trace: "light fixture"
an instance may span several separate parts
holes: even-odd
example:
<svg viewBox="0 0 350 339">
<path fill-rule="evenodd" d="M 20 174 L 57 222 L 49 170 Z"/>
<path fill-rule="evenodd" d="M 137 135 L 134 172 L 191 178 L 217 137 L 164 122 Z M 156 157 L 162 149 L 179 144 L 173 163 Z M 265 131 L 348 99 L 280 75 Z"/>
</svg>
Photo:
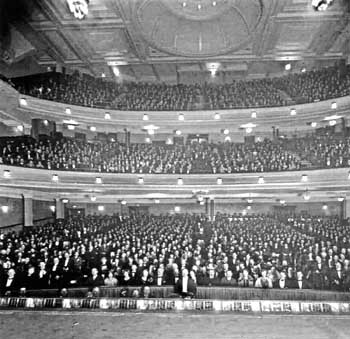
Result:
<svg viewBox="0 0 350 339">
<path fill-rule="evenodd" d="M 220 185 L 223 183 L 223 179 L 221 178 L 217 178 L 217 184 Z"/>
<path fill-rule="evenodd" d="M 77 205 L 73 205 L 72 208 L 75 209 L 77 208 Z"/>
<path fill-rule="evenodd" d="M 168 139 L 167 137 L 166 144 L 168 145 L 172 145 L 173 144 L 173 140 L 170 136 Z"/>
<path fill-rule="evenodd" d="M 68 130 L 75 130 L 75 125 L 67 125 Z"/>
<path fill-rule="evenodd" d="M 211 76 L 211 77 L 215 77 L 218 70 L 221 64 L 218 62 L 208 62 L 210 63 L 206 63 L 206 67 L 209 72 L 210 72 Z"/>
<path fill-rule="evenodd" d="M 98 205 L 98 211 L 102 212 L 102 211 L 106 210 L 105 209 L 104 205 Z"/>
<path fill-rule="evenodd" d="M 264 177 L 260 176 L 258 179 L 258 184 L 264 184 L 265 182 Z"/>
<path fill-rule="evenodd" d="M 69 199 L 65 198 L 63 198 L 62 201 L 63 204 L 67 204 L 69 201 Z"/>
<path fill-rule="evenodd" d="M 182 178 L 178 178 L 177 181 L 178 186 L 179 185 L 183 185 L 183 179 Z"/>
<path fill-rule="evenodd" d="M 106 77 L 105 73 L 101 73 L 101 77 L 104 78 Z"/>
<path fill-rule="evenodd" d="M 214 115 L 214 119 L 216 120 L 220 120 L 221 118 L 220 114 L 219 113 L 215 113 Z"/>
<path fill-rule="evenodd" d="M 144 178 L 143 177 L 139 177 L 138 180 L 139 185 L 140 184 L 144 184 Z"/>
<path fill-rule="evenodd" d="M 305 174 L 304 173 L 301 177 L 301 181 L 303 182 L 307 182 L 308 180 L 308 176 Z"/>
<path fill-rule="evenodd" d="M 97 200 L 97 197 L 93 195 L 90 197 L 90 199 L 93 203 L 94 202 Z"/>
<path fill-rule="evenodd" d="M 105 113 L 104 119 L 106 120 L 110 120 L 111 118 L 111 117 L 109 113 Z"/>
<path fill-rule="evenodd" d="M 311 127 L 315 128 L 317 126 L 317 122 L 311 122 Z"/>
<path fill-rule="evenodd" d="M 246 133 L 249 134 L 254 130 L 250 127 L 249 127 L 247 128 L 246 129 Z"/>
<path fill-rule="evenodd" d="M 49 123 L 48 120 L 44 119 L 46 120 L 43 120 L 43 124 L 46 126 L 48 126 Z"/>
<path fill-rule="evenodd" d="M 297 115 L 296 114 L 296 109 L 294 108 L 293 107 L 290 111 L 290 115 L 293 116 Z"/>
<path fill-rule="evenodd" d="M 148 137 L 146 137 L 145 140 L 146 143 L 151 143 L 151 139 Z"/>
<path fill-rule="evenodd" d="M 175 131 L 176 135 L 180 136 L 182 134 L 181 130 L 177 130 Z"/>
<path fill-rule="evenodd" d="M 339 197 L 336 199 L 340 202 L 342 202 L 346 199 L 343 197 Z"/>
<path fill-rule="evenodd" d="M 180 206 L 175 206 L 174 209 L 175 212 L 180 212 L 181 209 Z"/>
<path fill-rule="evenodd" d="M 149 119 L 149 118 L 148 114 L 144 114 L 143 117 L 143 121 L 148 121 Z"/>
<path fill-rule="evenodd" d="M 323 210 L 327 210 L 328 208 L 327 204 L 323 204 L 322 208 Z"/>
<path fill-rule="evenodd" d="M 329 123 L 330 126 L 335 126 L 337 123 L 337 121 L 335 120 L 330 120 Z"/>
<path fill-rule="evenodd" d="M 23 125 L 19 125 L 16 127 L 19 132 L 23 132 L 24 129 Z"/>
<path fill-rule="evenodd" d="M 251 118 L 255 119 L 256 117 L 257 119 L 257 112 L 255 111 L 254 110 L 251 114 Z"/>
<path fill-rule="evenodd" d="M 224 140 L 226 142 L 230 142 L 231 141 L 231 137 L 230 136 L 226 136 Z"/>
<path fill-rule="evenodd" d="M 185 119 L 184 114 L 180 113 L 178 116 L 178 120 L 180 121 L 184 121 Z"/>
<path fill-rule="evenodd" d="M 243 209 L 242 214 L 244 217 L 247 213 L 247 210 L 245 209 Z"/>
<path fill-rule="evenodd" d="M 305 73 L 306 72 L 306 68 L 304 66 L 301 70 L 302 73 Z"/>
<path fill-rule="evenodd" d="M 291 64 L 289 63 L 285 65 L 285 70 L 289 71 L 290 69 L 291 71 Z"/>
<path fill-rule="evenodd" d="M 149 135 L 154 135 L 155 134 L 155 130 L 153 129 L 148 129 L 148 131 L 147 131 Z"/>
<path fill-rule="evenodd" d="M 248 204 L 252 204 L 253 203 L 253 199 L 251 198 L 249 198 L 246 200 Z"/>
<path fill-rule="evenodd" d="M 113 72 L 116 77 L 119 77 L 121 75 L 120 70 L 117 66 L 113 66 L 112 69 Z"/>
<path fill-rule="evenodd" d="M 331 105 L 331 109 L 337 109 L 337 103 L 336 102 L 332 102 Z"/>
<path fill-rule="evenodd" d="M 65 112 L 67 113 L 65 114 L 71 115 L 71 109 L 70 108 L 66 108 Z"/>
<path fill-rule="evenodd" d="M 186 1 L 185 3 L 184 1 L 182 4 L 183 7 L 186 7 L 187 5 Z"/>
<path fill-rule="evenodd" d="M 102 178 L 100 177 L 96 177 L 95 180 L 96 184 L 102 184 Z"/>
<path fill-rule="evenodd" d="M 51 206 L 49 207 L 52 213 L 53 212 L 54 213 L 56 209 L 57 208 L 53 205 L 49 205 Z"/>
<path fill-rule="evenodd" d="M 90 126 L 90 131 L 95 132 L 96 131 L 96 127 L 94 126 Z"/>
<path fill-rule="evenodd" d="M 247 205 L 246 209 L 249 210 L 251 210 L 251 205 Z"/>
<path fill-rule="evenodd" d="M 57 174 L 53 174 L 52 177 L 52 181 L 57 182 L 58 182 L 59 178 Z"/>
<path fill-rule="evenodd" d="M 303 194 L 303 199 L 307 201 L 310 200 L 311 197 L 309 191 L 307 190 L 305 190 Z"/>
<path fill-rule="evenodd" d="M 215 2 L 217 1 L 213 1 L 212 4 L 213 7 L 215 7 L 217 3 Z"/>
<path fill-rule="evenodd" d="M 3 205 L 2 204 L 1 209 L 3 213 L 8 213 L 9 209 L 9 206 L 7 205 Z"/>
<path fill-rule="evenodd" d="M 23 106 L 27 106 L 28 104 L 26 99 L 24 98 L 20 98 L 20 105 Z"/>
<path fill-rule="evenodd" d="M 11 174 L 10 170 L 4 170 L 3 173 L 4 178 L 8 179 L 11 178 Z"/>
<path fill-rule="evenodd" d="M 201 4 L 198 4 L 197 6 L 198 10 L 201 10 L 202 7 Z"/>
<path fill-rule="evenodd" d="M 281 205 L 283 205 L 287 202 L 284 200 L 280 199 L 280 201 L 279 201 Z"/>
<path fill-rule="evenodd" d="M 154 202 L 155 204 L 159 204 L 160 202 L 160 200 L 159 199 L 155 199 Z"/>
<path fill-rule="evenodd" d="M 74 16 L 77 19 L 81 20 L 85 18 L 88 14 L 89 9 L 88 8 L 89 0 L 66 0 L 70 11 Z"/>
<path fill-rule="evenodd" d="M 124 200 L 122 200 L 121 203 L 121 205 L 126 205 L 128 203 Z"/>
</svg>

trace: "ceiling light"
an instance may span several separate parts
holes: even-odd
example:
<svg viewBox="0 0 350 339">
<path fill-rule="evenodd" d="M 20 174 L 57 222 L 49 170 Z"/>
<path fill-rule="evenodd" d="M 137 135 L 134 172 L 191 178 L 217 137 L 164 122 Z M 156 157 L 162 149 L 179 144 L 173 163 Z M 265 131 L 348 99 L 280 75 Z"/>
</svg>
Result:
<svg viewBox="0 0 350 339">
<path fill-rule="evenodd" d="M 336 102 L 332 102 L 331 105 L 331 109 L 336 109 L 337 107 L 337 103 Z"/>
<path fill-rule="evenodd" d="M 219 113 L 215 113 L 214 115 L 214 119 L 216 120 L 220 120 L 221 118 L 220 114 Z"/>
<path fill-rule="evenodd" d="M 307 189 L 303 194 L 303 199 L 307 201 L 310 200 L 311 197 L 309 192 Z"/>
<path fill-rule="evenodd" d="M 121 203 L 122 205 L 126 205 L 128 203 L 124 200 L 122 200 Z"/>
<path fill-rule="evenodd" d="M 145 140 L 146 143 L 151 143 L 151 139 L 148 137 L 146 137 Z"/>
<path fill-rule="evenodd" d="M 252 198 L 248 198 L 247 201 L 248 204 L 252 204 L 253 203 L 253 199 Z"/>
<path fill-rule="evenodd" d="M 315 128 L 317 126 L 317 122 L 311 122 L 311 127 Z"/>
<path fill-rule="evenodd" d="M 43 120 L 43 124 L 46 126 L 48 126 L 49 123 L 48 120 L 44 119 L 46 120 Z"/>
<path fill-rule="evenodd" d="M 11 177 L 11 173 L 10 170 L 4 170 L 3 173 L 4 178 L 8 179 L 9 178 Z"/>
<path fill-rule="evenodd" d="M 148 121 L 149 119 L 149 118 L 148 114 L 144 114 L 143 117 L 143 121 Z"/>
<path fill-rule="evenodd" d="M 95 132 L 96 131 L 96 127 L 94 126 L 90 126 L 90 131 Z"/>
<path fill-rule="evenodd" d="M 94 202 L 97 200 L 97 197 L 95 196 L 91 196 L 90 199 L 93 203 Z"/>
<path fill-rule="evenodd" d="M 247 205 L 246 209 L 249 210 L 251 210 L 251 205 Z"/>
<path fill-rule="evenodd" d="M 112 69 L 113 72 L 116 77 L 119 77 L 120 75 L 120 71 L 118 67 L 117 66 L 113 66 Z"/>
<path fill-rule="evenodd" d="M 328 208 L 329 207 L 325 204 L 323 204 L 322 208 L 323 210 L 327 210 Z"/>
<path fill-rule="evenodd" d="M 68 130 L 75 130 L 75 125 L 67 125 Z"/>
<path fill-rule="evenodd" d="M 96 177 L 95 180 L 96 184 L 102 184 L 102 178 L 100 177 Z"/>
<path fill-rule="evenodd" d="M 284 200 L 279 199 L 281 200 L 279 201 L 281 205 L 283 205 L 287 202 Z"/>
<path fill-rule="evenodd" d="M 19 125 L 18 124 L 17 129 L 19 132 L 23 132 L 24 128 L 23 125 Z"/>
<path fill-rule="evenodd" d="M 307 182 L 308 180 L 308 176 L 305 174 L 304 173 L 301 177 L 301 181 L 303 182 Z"/>
<path fill-rule="evenodd" d="M 183 115 L 182 113 L 178 115 L 178 120 L 180 121 L 184 121 L 185 117 L 184 118 L 184 113 Z"/>
<path fill-rule="evenodd" d="M 103 78 L 107 77 L 106 76 L 105 73 L 102 73 L 101 76 Z"/>
<path fill-rule="evenodd" d="M 102 205 L 98 205 L 98 211 L 100 211 L 100 212 L 105 210 L 105 207 Z"/>
<path fill-rule="evenodd" d="M 186 7 L 187 5 L 186 1 L 185 3 L 184 1 L 182 4 L 183 7 Z"/>
<path fill-rule="evenodd" d="M 62 201 L 62 203 L 67 204 L 69 201 L 69 199 L 65 198 L 63 198 Z"/>
<path fill-rule="evenodd" d="M 168 145 L 172 145 L 173 143 L 173 139 L 169 137 L 168 139 L 167 137 L 166 144 Z"/>
<path fill-rule="evenodd" d="M 293 116 L 297 115 L 296 114 L 296 109 L 294 108 L 293 107 L 290 111 L 290 115 Z"/>
<path fill-rule="evenodd" d="M 178 178 L 177 181 L 178 186 L 179 185 L 183 185 L 183 179 L 182 178 Z"/>
<path fill-rule="evenodd" d="M 111 118 L 111 117 L 109 113 L 105 113 L 104 119 L 106 120 L 110 120 Z"/>
<path fill-rule="evenodd" d="M 155 130 L 153 129 L 148 129 L 147 131 L 149 135 L 154 135 L 155 134 Z"/>
<path fill-rule="evenodd" d="M 229 130 L 228 129 L 224 129 L 223 131 L 224 135 L 228 135 L 229 134 Z"/>
<path fill-rule="evenodd" d="M 181 130 L 176 130 L 175 132 L 177 136 L 178 134 L 178 136 L 182 134 Z"/>
<path fill-rule="evenodd" d="M 215 7 L 217 3 L 215 2 L 217 1 L 213 1 L 212 3 L 212 7 L 213 5 Z"/>
<path fill-rule="evenodd" d="M 201 10 L 202 7 L 201 4 L 198 4 L 197 6 L 198 10 Z"/>
<path fill-rule="evenodd" d="M 306 68 L 304 66 L 301 70 L 302 73 L 305 73 L 306 72 Z"/>
<path fill-rule="evenodd" d="M 339 197 L 336 199 L 340 202 L 342 202 L 346 199 L 343 197 Z"/>
<path fill-rule="evenodd" d="M 243 209 L 242 214 L 244 217 L 247 213 L 247 210 L 245 209 Z"/>
<path fill-rule="evenodd" d="M 255 111 L 254 110 L 251 114 L 251 118 L 255 119 L 256 117 L 257 119 L 257 112 Z"/>
<path fill-rule="evenodd" d="M 217 178 L 217 184 L 220 185 L 223 183 L 223 179 L 221 178 Z"/>
<path fill-rule="evenodd" d="M 252 132 L 254 130 L 250 127 L 249 127 L 247 128 L 246 129 L 246 133 L 248 134 Z"/>
<path fill-rule="evenodd" d="M 337 123 L 337 121 L 335 120 L 330 120 L 329 123 L 330 126 L 335 126 Z"/>
<path fill-rule="evenodd" d="M 20 105 L 23 106 L 27 106 L 28 104 L 26 99 L 25 98 L 21 98 L 20 101 Z"/>
<path fill-rule="evenodd" d="M 1 206 L 1 209 L 3 213 L 8 213 L 9 209 L 9 206 L 5 205 Z"/>
<path fill-rule="evenodd" d="M 67 113 L 65 114 L 71 115 L 71 109 L 70 108 L 66 108 L 65 112 Z"/>
<path fill-rule="evenodd" d="M 66 0 L 70 11 L 74 16 L 77 19 L 81 20 L 85 18 L 88 14 L 88 8 L 89 0 Z"/>
<path fill-rule="evenodd" d="M 291 71 L 291 64 L 289 63 L 285 65 L 285 70 L 289 71 L 290 69 Z"/>
<path fill-rule="evenodd" d="M 258 184 L 264 184 L 265 182 L 264 177 L 260 176 L 258 179 Z"/>
<path fill-rule="evenodd" d="M 53 174 L 52 177 L 52 181 L 57 182 L 58 182 L 59 178 L 57 174 Z"/>
<path fill-rule="evenodd" d="M 159 204 L 160 202 L 160 200 L 159 199 L 155 199 L 154 202 L 155 204 Z"/>
<path fill-rule="evenodd" d="M 230 142 L 231 141 L 231 137 L 230 136 L 226 136 L 224 140 L 226 142 Z"/>
<path fill-rule="evenodd" d="M 175 212 L 180 212 L 181 209 L 180 206 L 175 206 L 174 209 Z"/>
<path fill-rule="evenodd" d="M 138 183 L 141 184 L 145 183 L 144 182 L 144 178 L 143 177 L 139 177 L 138 179 Z"/>
<path fill-rule="evenodd" d="M 251 123 L 248 123 L 240 125 L 240 128 L 246 129 L 249 128 L 254 128 L 258 125 Z"/>
<path fill-rule="evenodd" d="M 49 205 L 51 206 L 49 207 L 52 213 L 53 212 L 54 213 L 56 209 L 57 208 L 53 205 Z"/>
</svg>

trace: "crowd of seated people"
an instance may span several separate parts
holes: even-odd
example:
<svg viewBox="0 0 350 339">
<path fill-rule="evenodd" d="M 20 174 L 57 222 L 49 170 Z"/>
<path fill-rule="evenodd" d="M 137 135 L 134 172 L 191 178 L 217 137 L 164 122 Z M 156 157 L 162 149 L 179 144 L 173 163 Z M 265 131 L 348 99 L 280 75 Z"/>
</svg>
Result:
<svg viewBox="0 0 350 339">
<path fill-rule="evenodd" d="M 11 79 L 15 87 L 19 92 L 44 99 L 76 105 L 111 108 L 123 110 L 151 111 L 172 110 L 219 109 L 263 107 L 268 107 L 288 105 L 294 103 L 306 103 L 350 95 L 350 66 L 344 67 L 335 66 L 318 70 L 272 78 L 235 81 L 223 85 L 209 84 L 197 84 L 189 85 L 181 84 L 173 85 L 162 83 L 136 83 L 132 82 L 118 83 L 75 73 L 71 75 L 52 72 L 24 77 Z"/>
<path fill-rule="evenodd" d="M 116 142 L 85 142 L 67 138 L 59 139 L 36 140 L 28 139 L 12 139 L 5 141 L 0 149 L 0 163 L 10 165 L 57 170 L 83 170 L 99 172 L 130 173 L 225 173 L 253 172 L 296 170 L 300 169 L 300 161 L 290 152 L 284 149 L 283 142 L 266 140 L 252 144 L 234 143 L 194 143 L 183 145 L 167 145 L 133 144 L 127 145 Z"/>
<path fill-rule="evenodd" d="M 318 217 L 295 215 L 288 217 L 279 217 L 275 215 L 230 215 L 218 213 L 212 222 L 204 215 L 179 214 L 171 215 L 121 215 L 76 217 L 35 228 L 28 228 L 19 233 L 0 234 L 0 285 L 2 294 L 15 293 L 19 288 L 34 289 L 57 289 L 86 286 L 91 290 L 99 286 L 124 286 L 181 285 L 186 281 L 186 293 L 198 286 L 228 286 L 288 289 L 310 289 L 350 291 L 350 248 L 349 225 L 335 217 Z"/>
</svg>

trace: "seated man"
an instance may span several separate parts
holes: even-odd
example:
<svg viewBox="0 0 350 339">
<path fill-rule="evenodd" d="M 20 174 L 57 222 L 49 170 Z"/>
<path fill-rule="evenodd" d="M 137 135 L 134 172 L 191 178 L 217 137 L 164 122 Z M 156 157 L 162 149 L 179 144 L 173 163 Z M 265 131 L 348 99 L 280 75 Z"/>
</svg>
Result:
<svg viewBox="0 0 350 339">
<path fill-rule="evenodd" d="M 5 275 L 5 279 L 3 281 L 2 286 L 0 286 L 0 294 L 3 295 L 9 295 L 18 293 L 18 292 L 20 285 L 18 277 L 16 271 L 12 268 L 10 268 L 7 273 L 7 278 Z"/>
<path fill-rule="evenodd" d="M 87 286 L 88 286 L 90 291 L 91 291 L 96 287 L 100 287 L 98 286 L 104 285 L 104 281 L 102 277 L 98 274 L 98 272 L 97 268 L 92 268 L 91 271 L 91 275 L 88 279 L 87 282 Z"/>
<path fill-rule="evenodd" d="M 188 271 L 185 267 L 182 271 L 182 274 L 175 287 L 175 291 L 185 298 L 192 298 L 196 295 L 197 287 L 196 283 L 193 280 L 189 275 Z"/>
<path fill-rule="evenodd" d="M 236 279 L 233 278 L 233 274 L 231 270 L 228 270 L 223 278 L 221 279 L 220 284 L 220 285 L 225 286 L 237 286 L 237 282 Z"/>
</svg>

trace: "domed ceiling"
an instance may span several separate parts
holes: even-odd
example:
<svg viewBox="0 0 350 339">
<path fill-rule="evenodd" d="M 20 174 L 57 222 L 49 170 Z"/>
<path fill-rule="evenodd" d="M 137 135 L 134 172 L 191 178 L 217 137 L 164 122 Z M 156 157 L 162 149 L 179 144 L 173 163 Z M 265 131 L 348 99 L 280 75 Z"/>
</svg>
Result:
<svg viewBox="0 0 350 339">
<path fill-rule="evenodd" d="M 214 56 L 233 51 L 241 48 L 248 44 L 259 25 L 264 10 L 262 0 L 189 0 L 185 1 L 173 0 L 146 0 L 140 2 L 135 13 L 137 23 L 146 40 L 157 49 L 176 55 L 187 56 Z"/>
</svg>

